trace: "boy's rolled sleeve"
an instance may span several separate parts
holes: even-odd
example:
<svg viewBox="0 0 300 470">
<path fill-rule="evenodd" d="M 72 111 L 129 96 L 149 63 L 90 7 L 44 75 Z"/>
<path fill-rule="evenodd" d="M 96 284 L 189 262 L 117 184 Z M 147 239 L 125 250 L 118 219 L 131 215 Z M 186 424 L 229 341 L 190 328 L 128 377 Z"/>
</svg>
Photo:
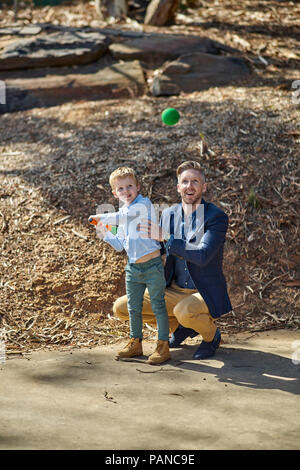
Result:
<svg viewBox="0 0 300 470">
<path fill-rule="evenodd" d="M 113 235 L 109 230 L 105 235 L 103 239 L 103 241 L 104 241 L 111 245 L 115 250 L 120 252 L 123 251 L 124 247 L 124 238 L 117 234 L 118 235 Z"/>
</svg>

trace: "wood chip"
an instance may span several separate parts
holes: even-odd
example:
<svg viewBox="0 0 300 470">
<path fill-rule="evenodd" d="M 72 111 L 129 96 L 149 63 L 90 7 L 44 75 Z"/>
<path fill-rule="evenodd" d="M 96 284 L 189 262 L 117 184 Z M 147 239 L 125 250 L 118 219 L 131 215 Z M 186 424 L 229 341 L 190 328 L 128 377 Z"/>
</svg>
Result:
<svg viewBox="0 0 300 470">
<path fill-rule="evenodd" d="M 73 229 L 72 228 L 72 233 L 78 237 L 86 241 L 88 241 L 88 238 L 84 235 L 78 232 Z"/>
<path fill-rule="evenodd" d="M 61 223 L 67 220 L 72 216 L 68 215 L 66 216 L 65 216 L 57 220 L 52 224 L 55 225 L 56 225 Z"/>
</svg>

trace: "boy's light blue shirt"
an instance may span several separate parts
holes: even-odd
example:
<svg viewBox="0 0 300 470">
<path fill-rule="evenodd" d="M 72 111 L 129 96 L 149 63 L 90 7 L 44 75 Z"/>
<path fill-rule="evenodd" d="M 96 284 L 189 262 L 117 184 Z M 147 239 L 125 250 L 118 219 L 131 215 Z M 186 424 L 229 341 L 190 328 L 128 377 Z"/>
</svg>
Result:
<svg viewBox="0 0 300 470">
<path fill-rule="evenodd" d="M 149 198 L 138 195 L 134 201 L 128 206 L 121 207 L 119 211 L 117 212 L 101 215 L 101 222 L 105 224 L 118 225 L 117 235 L 113 235 L 111 232 L 107 232 L 103 239 L 105 242 L 109 243 L 112 247 L 118 251 L 126 250 L 129 263 L 134 263 L 140 258 L 161 248 L 160 243 L 152 239 L 145 239 L 140 236 L 140 232 L 137 231 L 137 225 L 144 219 L 150 219 L 156 223 L 156 216 L 154 207 Z"/>
</svg>

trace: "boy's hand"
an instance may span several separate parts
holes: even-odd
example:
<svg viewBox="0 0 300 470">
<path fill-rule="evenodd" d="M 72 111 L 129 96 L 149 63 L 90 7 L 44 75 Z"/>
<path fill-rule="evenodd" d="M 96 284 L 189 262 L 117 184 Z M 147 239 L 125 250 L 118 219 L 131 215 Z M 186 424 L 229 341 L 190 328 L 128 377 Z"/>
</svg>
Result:
<svg viewBox="0 0 300 470">
<path fill-rule="evenodd" d="M 101 239 L 103 239 L 108 230 L 107 226 L 106 226 L 102 223 L 100 219 L 100 215 L 91 215 L 88 220 L 91 224 L 95 225 L 96 231 L 96 235 Z"/>
<path fill-rule="evenodd" d="M 159 242 L 163 241 L 165 239 L 165 235 L 161 227 L 157 224 L 150 220 L 147 220 L 143 219 L 141 223 L 140 225 L 139 223 L 139 231 L 141 232 L 140 236 L 143 238 L 149 238 L 155 240 Z"/>
<path fill-rule="evenodd" d="M 101 239 L 103 239 L 106 234 L 108 231 L 108 230 L 104 224 L 99 220 L 99 221 L 96 226 L 96 235 Z"/>
</svg>

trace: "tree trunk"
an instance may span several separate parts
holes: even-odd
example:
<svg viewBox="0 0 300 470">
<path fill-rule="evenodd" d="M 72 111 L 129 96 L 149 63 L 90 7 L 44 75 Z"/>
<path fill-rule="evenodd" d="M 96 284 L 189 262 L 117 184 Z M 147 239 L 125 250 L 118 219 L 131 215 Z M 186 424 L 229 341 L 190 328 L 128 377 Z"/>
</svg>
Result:
<svg viewBox="0 0 300 470">
<path fill-rule="evenodd" d="M 179 0 L 151 0 L 147 8 L 144 23 L 157 26 L 161 26 L 171 24 L 173 21 L 175 12 L 179 4 Z"/>
<path fill-rule="evenodd" d="M 128 0 L 95 0 L 95 5 L 97 13 L 101 16 L 102 20 L 108 17 L 112 17 L 121 19 L 125 16 L 127 16 L 128 8 Z"/>
</svg>

